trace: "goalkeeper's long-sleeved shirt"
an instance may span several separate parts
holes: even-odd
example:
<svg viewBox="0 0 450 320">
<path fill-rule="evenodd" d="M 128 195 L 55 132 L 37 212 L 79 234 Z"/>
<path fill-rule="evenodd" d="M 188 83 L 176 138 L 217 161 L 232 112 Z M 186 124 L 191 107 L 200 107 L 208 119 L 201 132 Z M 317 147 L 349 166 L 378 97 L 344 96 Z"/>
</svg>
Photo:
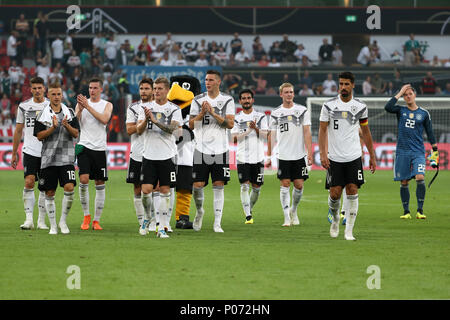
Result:
<svg viewBox="0 0 450 320">
<path fill-rule="evenodd" d="M 396 149 L 396 155 L 410 155 L 425 154 L 425 151 L 423 137 L 423 130 L 425 129 L 429 141 L 433 146 L 436 142 L 432 129 L 431 117 L 428 111 L 420 107 L 413 111 L 405 106 L 396 105 L 397 100 L 394 96 L 385 106 L 385 110 L 390 113 L 396 113 L 398 124 L 398 137 Z"/>
</svg>

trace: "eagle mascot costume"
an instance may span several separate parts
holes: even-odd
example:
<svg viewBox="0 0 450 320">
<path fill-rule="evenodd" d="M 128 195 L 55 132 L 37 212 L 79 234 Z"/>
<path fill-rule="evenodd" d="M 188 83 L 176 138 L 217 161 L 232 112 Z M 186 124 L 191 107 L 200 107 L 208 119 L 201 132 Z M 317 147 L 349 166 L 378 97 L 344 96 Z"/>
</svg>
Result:
<svg viewBox="0 0 450 320">
<path fill-rule="evenodd" d="M 175 76 L 170 78 L 171 88 L 168 94 L 168 100 L 178 105 L 181 109 L 183 120 L 182 133 L 177 140 L 177 146 L 178 150 L 177 159 L 176 194 L 175 214 L 176 224 L 176 228 L 185 229 L 192 229 L 192 223 L 189 219 L 193 180 L 192 175 L 193 165 L 194 141 L 194 133 L 189 127 L 189 118 L 191 103 L 194 97 L 201 93 L 201 85 L 199 80 L 194 77 L 186 75 Z"/>
</svg>

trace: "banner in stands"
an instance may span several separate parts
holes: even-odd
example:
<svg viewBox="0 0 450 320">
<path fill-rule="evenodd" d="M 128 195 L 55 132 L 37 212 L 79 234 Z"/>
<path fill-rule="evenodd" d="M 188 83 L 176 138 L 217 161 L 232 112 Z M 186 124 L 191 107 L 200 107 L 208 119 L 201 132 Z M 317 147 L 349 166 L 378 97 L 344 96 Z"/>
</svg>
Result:
<svg viewBox="0 0 450 320">
<path fill-rule="evenodd" d="M 129 161 L 130 143 L 108 143 L 107 156 L 108 170 L 126 170 Z M 374 143 L 377 160 L 377 170 L 392 170 L 393 166 L 395 150 L 396 145 L 392 143 Z M 12 143 L 0 143 L 0 170 L 13 170 L 11 167 Z M 440 170 L 450 170 L 449 162 L 450 158 L 450 143 L 439 143 L 440 161 Z M 314 156 L 313 157 L 314 163 L 312 167 L 313 170 L 322 169 L 320 162 L 320 157 L 318 144 L 313 143 Z M 236 145 L 230 143 L 230 169 L 236 170 L 235 154 L 236 150 Z M 369 170 L 369 155 L 366 148 L 364 151 L 364 169 Z M 19 148 L 20 161 L 17 168 L 19 170 L 23 170 L 22 157 L 22 143 Z M 425 144 L 426 156 L 430 155 L 431 145 Z M 272 162 L 274 166 L 273 169 L 276 169 L 276 161 L 273 157 Z M 432 169 L 427 160 L 427 171 Z M 264 151 L 267 155 L 267 144 Z"/>
<path fill-rule="evenodd" d="M 165 77 L 169 79 L 173 76 L 180 75 L 187 75 L 195 77 L 200 81 L 202 88 L 202 92 L 206 90 L 204 81 L 206 74 L 207 70 L 213 69 L 222 72 L 222 68 L 219 66 L 197 67 L 191 66 L 177 66 L 173 67 L 161 66 L 128 66 L 122 65 L 118 67 L 127 74 L 127 79 L 129 83 L 130 93 L 135 94 L 139 94 L 138 85 L 141 79 L 145 76 L 155 79 L 159 77 Z"/>
</svg>

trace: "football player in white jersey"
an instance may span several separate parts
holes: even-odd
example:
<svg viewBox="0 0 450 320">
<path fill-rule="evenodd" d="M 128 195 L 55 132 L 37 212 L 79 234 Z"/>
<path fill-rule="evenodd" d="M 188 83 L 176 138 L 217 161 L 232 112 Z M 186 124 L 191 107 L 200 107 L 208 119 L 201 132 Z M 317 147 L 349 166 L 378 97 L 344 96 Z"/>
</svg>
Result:
<svg viewBox="0 0 450 320">
<path fill-rule="evenodd" d="M 269 158 L 267 165 L 271 164 L 270 158 L 276 140 L 278 147 L 278 171 L 277 176 L 280 181 L 280 199 L 284 215 L 284 220 L 283 227 L 287 227 L 300 224 L 297 213 L 297 208 L 303 194 L 304 183 L 308 178 L 308 168 L 312 163 L 311 115 L 305 106 L 294 103 L 294 88 L 292 84 L 288 83 L 283 83 L 279 89 L 280 96 L 283 102 L 279 107 L 272 111 L 269 124 L 268 154 Z M 291 182 L 293 182 L 292 199 L 292 204 L 291 201 L 290 190 Z M 305 155 L 307 159 L 306 164 Z"/>
<path fill-rule="evenodd" d="M 254 97 L 252 90 L 246 89 L 239 92 L 239 102 L 244 109 L 235 116 L 235 124 L 231 132 L 233 140 L 237 143 L 236 159 L 239 181 L 241 185 L 241 201 L 246 219 L 245 224 L 253 224 L 253 215 L 252 210 L 259 196 L 260 189 L 264 181 L 264 142 L 267 138 L 268 132 L 267 116 L 253 109 Z M 249 196 L 250 182 L 253 187 Z"/>
<path fill-rule="evenodd" d="M 30 80 L 32 98 L 20 103 L 17 112 L 16 125 L 13 138 L 13 149 L 11 162 L 11 166 L 16 169 L 19 159 L 17 150 L 22 137 L 22 133 L 24 133 L 24 141 L 22 150 L 23 154 L 24 178 L 24 182 L 23 199 L 26 218 L 25 222 L 20 227 L 23 229 L 30 229 L 34 228 L 33 213 L 35 202 L 34 185 L 39 176 L 41 161 L 41 155 L 42 143 L 33 134 L 36 116 L 50 102 L 45 97 L 45 89 L 44 80 L 38 76 Z M 38 201 L 39 215 L 37 225 L 37 229 L 48 229 L 45 220 L 46 213 L 45 206 L 45 192 L 40 191 Z"/>
<path fill-rule="evenodd" d="M 339 213 L 340 201 L 342 190 L 346 188 L 348 207 L 346 214 L 346 224 L 344 236 L 345 240 L 354 240 L 353 229 L 358 210 L 358 189 L 364 182 L 363 170 L 361 158 L 361 147 L 359 135 L 359 127 L 362 131 L 362 137 L 370 155 L 369 168 L 373 174 L 376 169 L 376 159 L 371 135 L 368 123 L 368 113 L 367 106 L 358 99 L 353 98 L 354 76 L 351 72 L 344 72 L 339 75 L 339 95 L 325 102 L 322 107 L 320 117 L 319 140 L 320 158 L 322 166 L 327 169 L 326 186 L 329 190 L 328 205 L 333 218 L 330 228 L 330 236 L 336 238 L 339 234 L 339 223 L 340 217 Z"/>
<path fill-rule="evenodd" d="M 224 185 L 230 180 L 229 157 L 229 142 L 227 129 L 232 129 L 234 125 L 235 107 L 233 97 L 219 91 L 221 82 L 220 72 L 213 70 L 208 70 L 205 79 L 205 84 L 207 91 L 195 97 L 191 105 L 189 125 L 190 129 L 194 130 L 195 140 L 195 144 L 193 174 L 193 195 L 197 211 L 193 224 L 193 229 L 200 232 L 204 211 L 203 207 L 204 197 L 204 193 L 203 188 L 208 184 L 209 176 L 211 176 L 213 186 L 214 202 L 214 214 L 215 218 L 214 223 L 213 230 L 220 233 L 224 232 L 221 225 L 224 202 Z"/>
<path fill-rule="evenodd" d="M 143 204 L 146 212 L 144 221 L 139 231 L 141 235 L 147 235 L 150 214 L 150 210 L 152 203 L 152 192 L 159 182 L 160 195 L 161 199 L 159 209 L 159 218 L 160 224 L 158 229 L 157 236 L 161 238 L 168 238 L 167 232 L 169 225 L 170 189 L 176 182 L 176 174 L 175 159 L 177 155 L 177 150 L 175 134 L 178 134 L 182 124 L 182 118 L 181 111 L 178 106 L 167 100 L 167 95 L 170 88 L 170 83 L 168 79 L 163 77 L 155 79 L 153 89 L 155 100 L 150 102 L 149 106 L 142 106 L 138 119 L 137 134 L 144 134 L 144 148 L 142 166 L 142 175 L 141 179 L 143 196 L 142 197 Z"/>
<path fill-rule="evenodd" d="M 149 78 L 143 78 L 139 84 L 139 92 L 141 100 L 130 105 L 127 110 L 126 127 L 128 135 L 130 135 L 131 143 L 130 160 L 127 172 L 126 183 L 133 183 L 134 187 L 134 205 L 139 225 L 142 225 L 145 211 L 143 206 L 141 192 L 141 183 L 140 179 L 144 146 L 143 136 L 137 133 L 137 125 L 139 113 L 143 105 L 148 105 L 151 100 L 152 102 L 153 94 L 153 80 Z"/>
<path fill-rule="evenodd" d="M 78 143 L 76 152 L 79 170 L 80 184 L 79 188 L 80 200 L 84 216 L 83 222 L 81 226 L 81 230 L 89 230 L 91 219 L 89 203 L 89 180 L 94 180 L 96 189 L 95 204 L 95 213 L 94 220 L 92 225 L 94 230 L 103 230 L 99 223 L 104 206 L 105 198 L 105 183 L 108 179 L 107 170 L 106 152 L 107 146 L 107 138 L 106 127 L 111 117 L 113 108 L 112 104 L 105 100 L 101 99 L 101 94 L 103 90 L 103 81 L 98 78 L 92 78 L 89 82 L 89 99 L 82 95 L 77 95 L 77 105 L 75 111 L 80 124 L 80 139 Z"/>
</svg>

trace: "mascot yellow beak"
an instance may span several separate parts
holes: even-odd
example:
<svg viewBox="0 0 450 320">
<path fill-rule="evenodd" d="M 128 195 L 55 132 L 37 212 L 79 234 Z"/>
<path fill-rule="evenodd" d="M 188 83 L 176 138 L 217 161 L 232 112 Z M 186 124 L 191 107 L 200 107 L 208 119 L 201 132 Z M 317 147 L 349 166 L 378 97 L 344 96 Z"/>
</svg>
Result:
<svg viewBox="0 0 450 320">
<path fill-rule="evenodd" d="M 181 86 L 176 83 L 174 83 L 169 91 L 167 96 L 168 100 L 176 104 L 182 109 L 190 105 L 194 97 L 194 93 L 190 91 L 182 88 Z"/>
</svg>

